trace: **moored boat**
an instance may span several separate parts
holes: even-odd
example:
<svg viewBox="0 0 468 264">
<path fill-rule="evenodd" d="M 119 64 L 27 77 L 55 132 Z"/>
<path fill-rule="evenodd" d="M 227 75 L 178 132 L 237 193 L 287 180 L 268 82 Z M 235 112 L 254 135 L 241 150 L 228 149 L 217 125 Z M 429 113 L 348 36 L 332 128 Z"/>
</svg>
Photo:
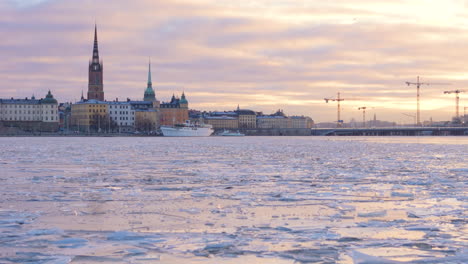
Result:
<svg viewBox="0 0 468 264">
<path fill-rule="evenodd" d="M 227 130 L 225 130 L 217 135 L 222 136 L 245 136 L 245 134 L 239 132 L 239 131 L 234 132 Z"/>
<path fill-rule="evenodd" d="M 212 126 L 211 125 L 203 124 L 194 124 L 187 120 L 184 124 L 177 124 L 173 126 L 161 126 L 161 130 L 163 134 L 163 136 L 170 137 L 203 137 L 210 136 L 213 132 Z"/>
</svg>

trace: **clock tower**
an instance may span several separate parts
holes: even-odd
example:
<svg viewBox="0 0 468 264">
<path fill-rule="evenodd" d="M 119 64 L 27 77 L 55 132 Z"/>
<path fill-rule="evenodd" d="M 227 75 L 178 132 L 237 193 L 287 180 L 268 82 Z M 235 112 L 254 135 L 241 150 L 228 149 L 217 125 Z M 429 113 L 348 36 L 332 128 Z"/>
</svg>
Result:
<svg viewBox="0 0 468 264">
<path fill-rule="evenodd" d="M 104 101 L 103 80 L 103 63 L 99 59 L 98 43 L 97 36 L 97 26 L 95 25 L 94 43 L 92 59 L 89 63 L 89 78 L 88 87 L 87 100 L 94 99 L 101 101 Z"/>
</svg>

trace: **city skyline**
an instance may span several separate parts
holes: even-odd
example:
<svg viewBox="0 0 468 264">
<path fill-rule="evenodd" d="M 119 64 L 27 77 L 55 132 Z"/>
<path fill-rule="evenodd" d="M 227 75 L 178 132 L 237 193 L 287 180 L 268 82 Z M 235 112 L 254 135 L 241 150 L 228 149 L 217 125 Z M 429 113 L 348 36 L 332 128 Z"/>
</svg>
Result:
<svg viewBox="0 0 468 264">
<path fill-rule="evenodd" d="M 166 1 L 159 3 L 143 0 L 130 4 L 117 0 L 111 7 L 96 1 L 82 1 L 79 6 L 74 1 L 11 1 L 0 3 L 0 28 L 5 41 L 0 43 L 2 87 L 0 97 L 22 98 L 51 90 L 59 101 L 78 101 L 82 90 L 86 91 L 88 82 L 87 69 L 94 31 L 94 22 L 98 23 L 100 55 L 105 65 L 104 83 L 107 100 L 143 97 L 146 83 L 148 57 L 152 57 L 153 73 L 153 85 L 158 99 L 170 98 L 173 93 L 186 92 L 193 109 L 206 110 L 230 110 L 241 104 L 241 108 L 249 108 L 268 113 L 276 111 L 279 106 L 291 115 L 309 115 L 317 122 L 331 122 L 336 120 L 336 104 L 326 104 L 322 98 L 335 97 L 338 91 L 346 98 L 356 99 L 342 102 L 342 118 L 346 123 L 352 118 L 360 121 L 361 113 L 357 107 L 369 106 L 369 118 L 375 113 L 382 120 L 411 123 L 412 119 L 400 113 L 416 113 L 416 87 L 406 86 L 405 81 L 414 82 L 419 74 L 424 82 L 445 82 L 451 86 L 421 86 L 421 119 L 448 120 L 454 115 L 455 99 L 453 95 L 444 95 L 444 91 L 464 88 L 468 83 L 468 77 L 464 72 L 463 63 L 468 54 L 463 49 L 468 40 L 464 33 L 468 30 L 468 20 L 463 18 L 465 1 L 454 1 L 427 3 L 420 1 L 389 3 L 375 3 L 363 0 L 355 1 L 339 1 L 334 4 L 309 4 L 292 1 L 247 1 L 243 3 L 231 3 L 227 1 Z M 468 102 L 468 95 L 461 94 L 461 113 Z"/>
</svg>

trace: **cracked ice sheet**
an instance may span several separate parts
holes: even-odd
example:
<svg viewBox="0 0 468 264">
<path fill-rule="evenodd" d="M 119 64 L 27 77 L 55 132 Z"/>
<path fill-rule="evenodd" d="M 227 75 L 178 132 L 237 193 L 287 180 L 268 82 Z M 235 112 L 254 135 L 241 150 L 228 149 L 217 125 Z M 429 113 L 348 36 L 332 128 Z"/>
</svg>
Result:
<svg viewBox="0 0 468 264">
<path fill-rule="evenodd" d="M 383 138 L 246 137 L 238 138 L 171 139 L 157 138 L 0 138 L 1 189 L 0 233 L 0 262 L 75 263 L 159 263 L 305 263 L 316 262 L 359 263 L 360 259 L 392 262 L 417 261 L 462 263 L 465 258 L 467 225 L 466 202 L 467 140 L 463 138 Z"/>
</svg>

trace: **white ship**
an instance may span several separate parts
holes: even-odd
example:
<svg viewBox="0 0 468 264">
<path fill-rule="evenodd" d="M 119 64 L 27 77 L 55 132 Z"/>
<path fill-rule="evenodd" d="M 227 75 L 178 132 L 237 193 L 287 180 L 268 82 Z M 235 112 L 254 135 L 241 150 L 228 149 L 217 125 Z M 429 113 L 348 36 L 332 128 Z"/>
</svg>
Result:
<svg viewBox="0 0 468 264">
<path fill-rule="evenodd" d="M 161 126 L 160 128 L 163 134 L 163 136 L 172 137 L 203 137 L 210 136 L 213 132 L 212 126 L 211 125 L 203 124 L 193 124 L 189 121 L 187 121 L 183 124 L 177 124 L 173 126 Z"/>
</svg>

